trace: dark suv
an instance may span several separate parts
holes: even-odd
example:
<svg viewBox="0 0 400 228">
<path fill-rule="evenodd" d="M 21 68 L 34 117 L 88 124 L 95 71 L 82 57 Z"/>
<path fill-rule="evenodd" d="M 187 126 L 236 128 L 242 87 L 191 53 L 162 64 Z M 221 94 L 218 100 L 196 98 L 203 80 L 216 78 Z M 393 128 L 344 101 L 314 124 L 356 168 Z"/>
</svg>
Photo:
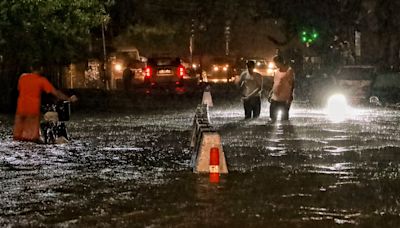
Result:
<svg viewBox="0 0 400 228">
<path fill-rule="evenodd" d="M 153 85 L 170 85 L 181 86 L 183 83 L 183 79 L 186 74 L 186 70 L 182 63 L 180 58 L 174 57 L 157 57 L 153 58 L 149 58 L 147 62 L 147 66 L 145 69 L 145 83 Z"/>
</svg>

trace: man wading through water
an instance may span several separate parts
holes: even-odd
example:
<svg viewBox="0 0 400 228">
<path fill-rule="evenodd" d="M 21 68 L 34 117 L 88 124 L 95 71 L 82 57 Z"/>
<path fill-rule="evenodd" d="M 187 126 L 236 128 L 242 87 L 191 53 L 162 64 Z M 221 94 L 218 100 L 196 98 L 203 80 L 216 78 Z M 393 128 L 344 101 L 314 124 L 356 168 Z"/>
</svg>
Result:
<svg viewBox="0 0 400 228">
<path fill-rule="evenodd" d="M 258 73 L 254 71 L 255 65 L 255 61 L 248 61 L 246 65 L 247 65 L 247 69 L 241 73 L 240 78 L 237 84 L 239 85 L 242 90 L 242 99 L 244 107 L 245 115 L 245 119 L 254 118 L 258 118 L 260 114 L 261 108 L 261 102 L 262 80 L 262 76 Z"/>
<path fill-rule="evenodd" d="M 289 120 L 289 110 L 293 99 L 294 83 L 294 72 L 292 68 L 286 64 L 282 56 L 276 55 L 273 60 L 277 68 L 278 68 L 274 76 L 274 81 L 272 91 L 271 90 L 272 95 L 269 100 L 271 104 L 270 107 L 270 117 L 272 121 L 281 120 Z"/>
</svg>

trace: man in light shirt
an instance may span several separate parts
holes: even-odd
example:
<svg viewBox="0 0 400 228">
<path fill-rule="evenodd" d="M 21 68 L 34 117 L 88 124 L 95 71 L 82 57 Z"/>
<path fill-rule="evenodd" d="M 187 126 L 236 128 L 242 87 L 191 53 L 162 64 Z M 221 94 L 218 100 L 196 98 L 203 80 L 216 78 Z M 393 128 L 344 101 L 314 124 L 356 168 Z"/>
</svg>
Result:
<svg viewBox="0 0 400 228">
<path fill-rule="evenodd" d="M 274 84 L 273 84 L 271 101 L 270 110 L 270 116 L 271 120 L 275 121 L 279 119 L 284 120 L 289 120 L 289 110 L 293 99 L 294 83 L 294 72 L 292 68 L 285 62 L 282 56 L 278 55 L 273 58 L 273 60 L 277 68 L 278 68 L 274 76 Z"/>
<path fill-rule="evenodd" d="M 245 119 L 254 118 L 258 118 L 260 114 L 261 108 L 261 102 L 262 80 L 262 76 L 258 73 L 254 71 L 255 65 L 255 61 L 248 61 L 246 64 L 248 69 L 242 72 L 239 79 L 238 84 L 242 90 L 242 99 L 244 107 L 245 115 Z"/>
</svg>

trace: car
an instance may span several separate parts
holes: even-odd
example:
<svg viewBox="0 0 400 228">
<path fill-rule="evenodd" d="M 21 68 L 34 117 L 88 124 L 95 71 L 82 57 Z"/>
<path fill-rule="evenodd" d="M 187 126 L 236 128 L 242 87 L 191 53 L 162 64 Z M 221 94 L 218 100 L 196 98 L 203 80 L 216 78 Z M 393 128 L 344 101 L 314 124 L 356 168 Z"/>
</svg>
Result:
<svg viewBox="0 0 400 228">
<path fill-rule="evenodd" d="M 145 77 L 144 82 L 149 85 L 156 86 L 156 85 L 161 86 L 172 86 L 170 85 L 178 86 L 182 86 L 184 78 L 187 74 L 186 69 L 182 63 L 181 58 L 177 57 L 153 57 L 148 59 L 146 68 L 145 69 Z"/>
<path fill-rule="evenodd" d="M 220 83 L 233 81 L 232 80 L 234 76 L 233 71 L 233 62 L 230 58 L 224 57 L 213 57 L 209 63 L 208 67 L 206 67 L 205 74 L 205 79 L 204 81 L 209 82 Z"/>
<path fill-rule="evenodd" d="M 392 71 L 387 71 L 385 72 L 380 72 L 377 76 L 373 85 L 373 92 L 372 96 L 376 97 L 380 100 L 385 103 L 399 104 L 400 98 L 400 72 Z"/>
<path fill-rule="evenodd" d="M 124 69 L 130 64 L 132 69 L 135 73 L 134 81 L 133 79 L 132 81 L 133 84 L 139 84 L 143 83 L 144 78 L 143 69 L 145 65 L 145 62 L 141 60 L 141 56 L 139 56 L 138 48 L 120 48 L 115 52 L 111 54 L 109 60 L 111 77 L 115 84 L 117 88 L 122 87 L 122 78 Z"/>
<path fill-rule="evenodd" d="M 202 80 L 201 75 L 201 68 L 200 64 L 196 62 L 192 62 L 192 64 L 190 64 L 190 61 L 182 61 L 182 65 L 185 67 L 186 71 L 186 73 L 183 78 L 185 86 L 190 86 L 198 85 L 201 81 Z"/>
<path fill-rule="evenodd" d="M 372 90 L 376 77 L 376 67 L 368 65 L 346 65 L 341 67 L 335 72 L 331 74 L 321 73 L 319 76 L 314 74 L 310 77 L 309 98 L 312 104 L 317 105 L 324 105 L 332 94 L 342 94 L 346 99 L 348 103 L 354 106 L 364 105 L 369 103 L 369 99 L 372 95 Z"/>
<path fill-rule="evenodd" d="M 374 66 L 366 65 L 347 65 L 340 68 L 334 76 L 338 88 L 347 98 L 349 103 L 356 105 L 368 103 L 370 97 L 372 93 L 373 84 L 376 78 L 376 69 Z"/>
</svg>

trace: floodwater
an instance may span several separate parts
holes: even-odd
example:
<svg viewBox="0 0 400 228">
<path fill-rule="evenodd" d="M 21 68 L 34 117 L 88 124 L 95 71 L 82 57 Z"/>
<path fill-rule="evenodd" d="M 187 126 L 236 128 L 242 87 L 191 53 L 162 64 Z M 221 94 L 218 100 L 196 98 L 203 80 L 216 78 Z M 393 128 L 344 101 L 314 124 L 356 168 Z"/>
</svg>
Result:
<svg viewBox="0 0 400 228">
<path fill-rule="evenodd" d="M 290 122 L 280 123 L 269 123 L 267 116 L 267 105 L 263 104 L 263 113 L 259 119 L 244 122 L 242 106 L 238 103 L 210 108 L 210 117 L 212 124 L 220 133 L 230 173 L 222 176 L 219 184 L 209 184 L 208 175 L 193 174 L 190 167 L 191 151 L 189 144 L 194 108 L 178 112 L 168 109 L 139 114 L 120 114 L 100 113 L 94 114 L 76 113 L 67 125 L 73 139 L 68 145 L 40 145 L 11 141 L 12 116 L 0 116 L 0 227 L 235 227 L 400 227 L 400 111 L 382 108 L 360 110 L 357 114 L 341 122 L 331 122 L 321 110 L 294 105 Z"/>
</svg>

